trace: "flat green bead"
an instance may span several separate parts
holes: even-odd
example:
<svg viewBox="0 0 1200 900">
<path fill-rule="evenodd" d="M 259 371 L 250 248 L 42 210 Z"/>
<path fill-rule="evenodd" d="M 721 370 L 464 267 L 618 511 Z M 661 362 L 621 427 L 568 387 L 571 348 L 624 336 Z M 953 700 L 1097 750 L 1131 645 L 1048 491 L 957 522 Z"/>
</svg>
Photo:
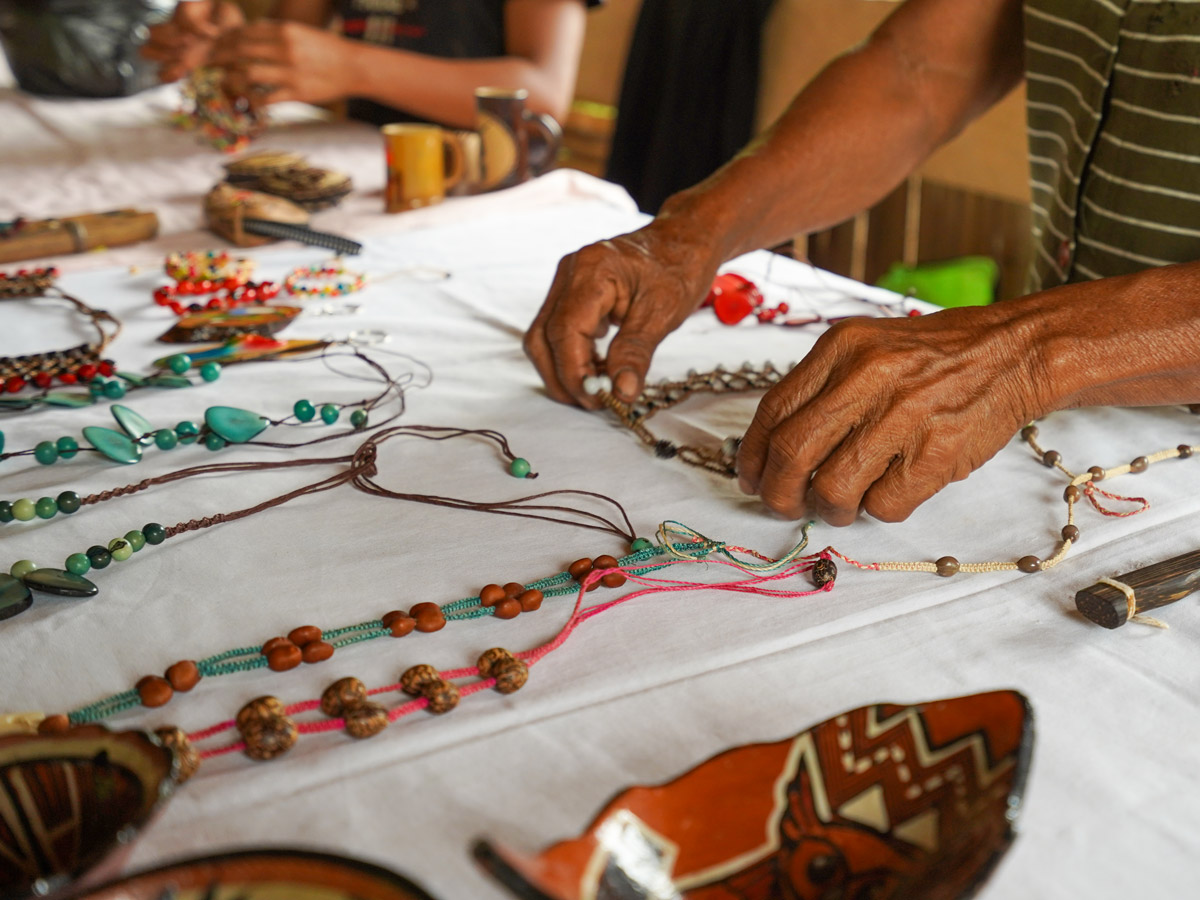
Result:
<svg viewBox="0 0 1200 900">
<path fill-rule="evenodd" d="M 140 461 L 142 454 L 141 446 L 136 443 L 127 435 L 118 431 L 98 426 L 88 426 L 82 429 L 84 438 L 97 450 L 109 459 L 122 464 L 135 464 Z"/>
<path fill-rule="evenodd" d="M 13 410 L 23 410 L 30 409 L 42 402 L 42 398 L 40 397 L 20 398 L 0 398 L 0 409 Z"/>
<path fill-rule="evenodd" d="M 152 545 L 157 545 L 162 543 L 166 539 L 165 529 L 161 524 L 152 522 L 145 524 L 141 530 L 147 542 Z"/>
<path fill-rule="evenodd" d="M 174 449 L 177 445 L 179 440 L 175 431 L 171 429 L 158 429 L 154 435 L 154 440 L 155 444 L 159 449 L 167 451 Z"/>
<path fill-rule="evenodd" d="M 336 422 L 340 414 L 340 410 L 335 406 L 331 404 L 324 404 L 320 410 L 320 414 L 322 421 L 326 424 L 332 424 Z"/>
<path fill-rule="evenodd" d="M 26 576 L 38 569 L 37 564 L 30 560 L 27 559 L 14 562 L 10 569 L 10 576 L 24 580 Z"/>
<path fill-rule="evenodd" d="M 112 560 L 111 554 L 106 547 L 98 545 L 94 545 L 85 552 L 93 568 L 98 569 L 102 569 L 108 566 Z"/>
<path fill-rule="evenodd" d="M 45 568 L 31 573 L 23 579 L 26 586 L 34 590 L 59 596 L 82 598 L 96 595 L 99 589 L 94 583 L 78 574 L 59 569 Z"/>
<path fill-rule="evenodd" d="M 62 436 L 55 442 L 61 459 L 72 459 L 77 453 L 79 448 L 78 444 L 74 438 L 69 436 Z"/>
<path fill-rule="evenodd" d="M 7 523 L 12 522 L 15 518 L 13 510 L 13 504 L 9 501 L 0 501 L 0 523 Z"/>
<path fill-rule="evenodd" d="M 211 432 L 205 435 L 204 443 L 206 448 L 214 452 L 222 449 L 227 446 L 227 442 L 217 434 Z"/>
<path fill-rule="evenodd" d="M 630 549 L 634 552 L 638 552 L 649 549 L 653 546 L 650 540 L 643 538 L 638 538 L 633 541 Z"/>
<path fill-rule="evenodd" d="M 126 387 L 118 381 L 114 380 L 105 384 L 102 390 L 103 395 L 110 399 L 120 399 L 124 397 L 126 393 Z"/>
<path fill-rule="evenodd" d="M 510 465 L 510 472 L 514 477 L 521 478 L 528 476 L 531 470 L 531 465 L 526 459 L 518 457 L 514 459 Z"/>
<path fill-rule="evenodd" d="M 44 394 L 40 399 L 43 403 L 53 406 L 69 408 L 80 408 L 93 405 L 94 401 L 91 395 L 77 392 L 57 392 Z"/>
<path fill-rule="evenodd" d="M 133 549 L 131 544 L 123 538 L 116 538 L 110 541 L 107 548 L 111 555 L 113 561 L 119 562 L 127 560 L 133 555 Z"/>
<path fill-rule="evenodd" d="M 184 388 L 192 386 L 192 382 L 188 379 L 179 375 L 163 374 L 147 378 L 145 383 L 149 386 L 164 388 Z"/>
<path fill-rule="evenodd" d="M 196 423 L 189 421 L 182 421 L 176 425 L 175 430 L 180 442 L 185 444 L 189 444 L 195 441 L 198 437 L 200 429 Z"/>
<path fill-rule="evenodd" d="M 67 557 L 65 564 L 66 570 L 73 574 L 80 575 L 85 575 L 91 568 L 91 563 L 88 557 L 85 553 L 74 553 Z"/>
<path fill-rule="evenodd" d="M 50 465 L 57 461 L 58 457 L 58 450 L 56 444 L 51 441 L 41 441 L 35 447 L 34 452 L 34 456 L 37 462 L 43 465 Z"/>
<path fill-rule="evenodd" d="M 12 502 L 12 508 L 13 514 L 16 519 L 20 521 L 30 521 L 36 517 L 36 506 L 33 500 L 27 498 L 23 498 Z"/>
<path fill-rule="evenodd" d="M 38 499 L 35 504 L 35 511 L 38 517 L 44 519 L 52 519 L 58 512 L 58 506 L 54 498 L 46 496 Z"/>
<path fill-rule="evenodd" d="M 137 530 L 131 530 L 124 535 L 124 540 L 128 542 L 132 549 L 135 553 L 143 549 L 146 543 L 146 539 L 143 533 Z"/>
<path fill-rule="evenodd" d="M 169 357 L 166 361 L 167 366 L 171 371 L 177 375 L 181 375 L 189 370 L 192 362 L 191 358 L 186 354 L 176 354 Z"/>
<path fill-rule="evenodd" d="M 368 415 L 366 411 L 361 409 L 357 409 L 351 415 L 350 420 L 353 427 L 359 429 L 364 428 L 368 421 Z"/>
<path fill-rule="evenodd" d="M 154 433 L 154 428 L 147 419 L 135 411 L 124 405 L 114 404 L 111 409 L 112 414 L 123 431 L 130 437 L 136 441 L 141 441 L 148 435 Z"/>
<path fill-rule="evenodd" d="M 207 362 L 201 366 L 199 372 L 203 381 L 208 382 L 213 382 L 219 379 L 221 372 L 221 368 L 219 364 L 215 362 Z"/>
<path fill-rule="evenodd" d="M 205 410 L 205 422 L 211 431 L 230 443 L 243 443 L 252 439 L 268 427 L 269 421 L 266 417 L 248 410 L 222 406 L 213 406 Z"/>
<path fill-rule="evenodd" d="M 0 429 L 0 453 L 2 453 L 4 449 L 5 441 L 5 437 L 4 432 Z"/>
<path fill-rule="evenodd" d="M 7 619 L 27 610 L 32 604 L 33 600 L 29 589 L 20 579 L 4 574 L 0 574 L 0 620 Z"/>
<path fill-rule="evenodd" d="M 81 499 L 77 492 L 71 491 L 63 491 L 57 497 L 55 501 L 59 511 L 65 514 L 70 514 L 78 511 L 81 505 Z"/>
<path fill-rule="evenodd" d="M 302 422 L 307 422 L 312 420 L 316 416 L 316 411 L 312 403 L 306 399 L 296 401 L 293 407 L 293 413 L 298 420 Z M 0 444 L 0 449 L 2 449 L 2 444 Z"/>
<path fill-rule="evenodd" d="M 134 386 L 140 387 L 145 385 L 147 380 L 143 375 L 119 371 L 114 374 L 119 378 Z"/>
</svg>

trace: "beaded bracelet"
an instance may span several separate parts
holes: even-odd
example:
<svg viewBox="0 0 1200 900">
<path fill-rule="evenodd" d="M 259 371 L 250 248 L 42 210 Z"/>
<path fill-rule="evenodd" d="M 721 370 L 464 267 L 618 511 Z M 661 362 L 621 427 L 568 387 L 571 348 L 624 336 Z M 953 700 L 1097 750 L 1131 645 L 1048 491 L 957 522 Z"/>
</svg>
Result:
<svg viewBox="0 0 1200 900">
<path fill-rule="evenodd" d="M 284 286 L 288 293 L 296 296 L 307 297 L 319 296 L 324 297 L 341 296 L 361 290 L 365 282 L 365 277 L 362 273 L 353 272 L 340 265 L 330 264 L 295 268 L 285 279 Z"/>
<path fill-rule="evenodd" d="M 222 281 L 182 281 L 172 285 L 161 286 L 155 289 L 153 297 L 156 304 L 170 309 L 179 316 L 207 310 L 228 310 L 236 307 L 264 303 L 276 297 L 281 289 L 272 281 L 255 282 L 239 282 L 235 277 Z M 182 295 L 199 295 L 214 294 L 205 303 L 193 302 L 186 306 L 175 298 Z"/>
<path fill-rule="evenodd" d="M 254 260 L 247 258 L 235 258 L 225 251 L 210 250 L 202 252 L 173 252 L 166 257 L 164 263 L 164 272 L 177 282 L 224 282 L 228 288 L 248 282 L 255 266 Z"/>
</svg>

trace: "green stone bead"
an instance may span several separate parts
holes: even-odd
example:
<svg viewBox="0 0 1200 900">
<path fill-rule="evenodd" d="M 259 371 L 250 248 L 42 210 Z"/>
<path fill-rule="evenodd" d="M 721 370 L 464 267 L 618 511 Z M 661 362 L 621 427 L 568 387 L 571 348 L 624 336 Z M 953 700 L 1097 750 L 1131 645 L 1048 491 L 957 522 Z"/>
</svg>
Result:
<svg viewBox="0 0 1200 900">
<path fill-rule="evenodd" d="M 510 465 L 510 472 L 514 477 L 521 478 L 525 478 L 531 472 L 531 465 L 526 459 L 518 457 L 514 459 Z"/>
<path fill-rule="evenodd" d="M 51 441 L 41 441 L 35 447 L 34 452 L 34 456 L 37 462 L 43 465 L 50 465 L 56 462 L 58 458 L 58 450 L 56 444 Z"/>
<path fill-rule="evenodd" d="M 63 436 L 57 440 L 56 445 L 59 455 L 63 459 L 71 459 L 77 454 L 79 447 L 75 439 L 69 436 Z"/>
<path fill-rule="evenodd" d="M 92 567 L 96 569 L 102 569 L 108 566 L 112 560 L 111 554 L 107 548 L 99 545 L 94 545 L 85 552 Z"/>
<path fill-rule="evenodd" d="M 215 362 L 207 362 L 201 366 L 199 372 L 203 381 L 208 382 L 213 382 L 219 379 L 221 372 L 221 368 L 219 364 Z"/>
<path fill-rule="evenodd" d="M 30 521 L 36 517 L 36 507 L 33 500 L 27 498 L 23 498 L 12 502 L 12 508 L 13 514 L 16 519 L 20 521 Z"/>
<path fill-rule="evenodd" d="M 161 524 L 152 522 L 145 524 L 141 530 L 147 543 L 153 545 L 161 544 L 165 540 L 166 536 L 165 529 Z"/>
<path fill-rule="evenodd" d="M 80 575 L 84 575 L 91 569 L 92 565 L 86 553 L 73 553 L 65 560 L 65 568 L 73 574 Z"/>
<path fill-rule="evenodd" d="M 13 510 L 13 504 L 9 501 L 0 501 L 0 523 L 8 523 L 14 520 L 15 516 Z"/>
<path fill-rule="evenodd" d="M 211 432 L 205 435 L 204 442 L 206 448 L 211 451 L 217 451 L 222 449 L 227 445 L 225 440 L 217 434 Z"/>
<path fill-rule="evenodd" d="M 356 409 L 351 415 L 350 420 L 353 427 L 359 429 L 364 428 L 368 421 L 368 415 L 366 411 L 361 409 Z"/>
<path fill-rule="evenodd" d="M 638 538 L 631 544 L 631 550 L 634 552 L 638 552 L 651 549 L 652 545 L 651 541 L 645 538 Z"/>
<path fill-rule="evenodd" d="M 14 562 L 10 569 L 10 574 L 15 578 L 20 579 L 24 579 L 26 575 L 37 569 L 38 565 L 30 560 L 27 559 Z"/>
<path fill-rule="evenodd" d="M 205 410 L 205 423 L 211 431 L 229 443 L 243 443 L 249 441 L 266 429 L 270 423 L 266 417 L 251 411 L 232 407 L 214 406 Z"/>
<path fill-rule="evenodd" d="M 316 416 L 316 411 L 312 403 L 305 399 L 296 401 L 293 407 L 293 413 L 298 420 L 302 422 L 307 422 L 312 420 Z"/>
<path fill-rule="evenodd" d="M 64 491 L 58 495 L 55 502 L 59 511 L 66 514 L 77 512 L 81 505 L 81 499 L 77 492 L 71 491 Z"/>
<path fill-rule="evenodd" d="M 126 388 L 118 381 L 113 380 L 105 384 L 102 390 L 103 395 L 110 399 L 120 399 L 124 397 L 126 393 Z"/>
<path fill-rule="evenodd" d="M 331 404 L 326 404 L 321 407 L 320 414 L 322 421 L 326 424 L 332 424 L 336 422 L 340 414 L 339 408 Z"/>
<path fill-rule="evenodd" d="M 169 357 L 166 361 L 167 366 L 174 374 L 181 375 L 187 372 L 191 365 L 192 361 L 190 357 L 186 354 L 176 354 Z"/>
<path fill-rule="evenodd" d="M 123 538 L 114 538 L 107 546 L 113 560 L 118 562 L 128 560 L 133 554 L 133 549 L 131 544 Z"/>
<path fill-rule="evenodd" d="M 195 423 L 190 421 L 182 421 L 176 425 L 175 430 L 180 442 L 184 444 L 190 444 L 197 440 L 200 430 L 199 426 Z"/>
<path fill-rule="evenodd" d="M 44 519 L 49 519 L 54 517 L 58 511 L 58 507 L 54 498 L 46 496 L 37 500 L 35 506 L 35 511 L 38 517 Z"/>
<path fill-rule="evenodd" d="M 162 450 L 169 450 L 174 449 L 177 445 L 179 440 L 175 431 L 171 429 L 160 429 L 155 432 L 154 439 L 156 446 Z"/>
</svg>

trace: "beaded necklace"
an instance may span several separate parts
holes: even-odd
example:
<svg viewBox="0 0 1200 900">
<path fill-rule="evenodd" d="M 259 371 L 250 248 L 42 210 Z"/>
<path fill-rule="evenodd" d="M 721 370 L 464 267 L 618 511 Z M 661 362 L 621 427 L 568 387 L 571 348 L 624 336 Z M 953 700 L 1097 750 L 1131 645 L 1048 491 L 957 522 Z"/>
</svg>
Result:
<svg viewBox="0 0 1200 900">
<path fill-rule="evenodd" d="M 181 106 L 171 117 L 176 129 L 194 131 L 215 148 L 233 154 L 241 150 L 266 127 L 266 115 L 245 98 L 230 98 L 223 89 L 224 70 L 218 67 L 198 67 L 181 84 Z"/>
</svg>

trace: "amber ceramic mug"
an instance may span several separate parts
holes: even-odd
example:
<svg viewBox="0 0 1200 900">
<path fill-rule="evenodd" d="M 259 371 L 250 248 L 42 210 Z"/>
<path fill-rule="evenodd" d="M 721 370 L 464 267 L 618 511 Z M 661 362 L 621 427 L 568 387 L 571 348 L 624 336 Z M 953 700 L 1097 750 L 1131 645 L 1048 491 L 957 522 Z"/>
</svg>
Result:
<svg viewBox="0 0 1200 900">
<path fill-rule="evenodd" d="M 386 163 L 385 212 L 390 213 L 401 212 L 439 203 L 460 180 L 464 169 L 462 148 L 451 134 L 436 126 L 420 124 L 390 124 L 382 127 L 386 150 Z"/>
<path fill-rule="evenodd" d="M 483 87 L 476 90 L 477 127 L 482 139 L 483 163 L 482 190 L 495 190 L 521 183 L 548 170 L 554 163 L 562 138 L 562 130 L 550 115 L 532 113 L 524 107 L 528 93 L 525 89 L 506 89 Z"/>
</svg>

